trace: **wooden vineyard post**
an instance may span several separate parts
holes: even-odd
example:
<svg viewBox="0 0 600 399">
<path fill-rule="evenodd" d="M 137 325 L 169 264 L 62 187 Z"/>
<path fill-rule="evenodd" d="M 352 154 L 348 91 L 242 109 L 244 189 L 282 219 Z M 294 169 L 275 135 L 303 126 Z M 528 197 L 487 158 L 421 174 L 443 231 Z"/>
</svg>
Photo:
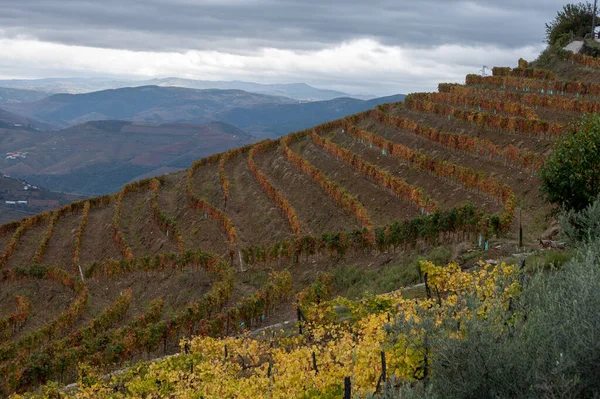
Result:
<svg viewBox="0 0 600 399">
<path fill-rule="evenodd" d="M 385 383 L 386 381 L 386 376 L 387 372 L 386 365 L 386 360 L 385 351 L 381 351 L 381 358 L 382 372 L 381 377 L 383 382 Z"/>
<path fill-rule="evenodd" d="M 351 380 L 349 376 L 346 376 L 344 379 L 344 399 L 351 399 Z"/>
<path fill-rule="evenodd" d="M 318 374 L 319 371 L 318 370 L 316 359 L 316 355 L 314 351 L 312 353 L 312 358 L 313 368 L 315 372 L 315 374 Z"/>
</svg>

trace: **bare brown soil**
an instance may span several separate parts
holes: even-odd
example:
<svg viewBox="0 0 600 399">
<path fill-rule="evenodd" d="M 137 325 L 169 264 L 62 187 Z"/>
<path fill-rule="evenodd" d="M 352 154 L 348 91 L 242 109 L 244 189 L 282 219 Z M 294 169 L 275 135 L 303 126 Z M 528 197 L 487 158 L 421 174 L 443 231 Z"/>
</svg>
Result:
<svg viewBox="0 0 600 399">
<path fill-rule="evenodd" d="M 115 205 L 114 202 L 109 205 L 90 209 L 86 228 L 83 233 L 80 254 L 81 266 L 96 262 L 100 262 L 109 259 L 121 259 L 122 255 L 114 240 L 113 218 L 115 211 Z"/>
<path fill-rule="evenodd" d="M 231 218 L 238 232 L 238 244 L 242 247 L 281 240 L 292 236 L 292 232 L 287 220 L 271 198 L 267 196 L 249 169 L 247 154 L 241 154 L 229 161 L 225 166 L 225 170 L 230 183 L 230 198 L 228 202 L 226 212 Z M 264 174 L 268 171 L 261 167 Z"/>
<path fill-rule="evenodd" d="M 172 238 L 167 237 L 166 232 L 161 230 L 155 221 L 152 214 L 151 203 L 151 193 L 148 189 L 144 191 L 127 193 L 124 197 L 121 212 L 121 221 L 120 226 L 126 241 L 132 250 L 135 257 L 171 252 L 177 252 L 177 248 Z"/>
<path fill-rule="evenodd" d="M 186 196 L 185 191 L 186 173 L 179 173 L 165 176 L 158 198 L 159 205 L 164 212 L 174 219 L 183 237 L 187 249 L 196 249 L 198 248 L 211 251 L 220 255 L 225 255 L 229 249 L 227 237 L 217 222 L 209 218 L 205 218 L 202 212 L 190 208 Z"/>
<path fill-rule="evenodd" d="M 51 280 L 24 280 L 20 281 L 3 283 L 0 286 L 0 317 L 7 315 L 15 310 L 15 296 L 19 295 L 27 297 L 31 302 L 31 316 L 26 322 L 21 330 L 10 339 L 14 340 L 19 339 L 24 333 L 36 330 L 48 322 L 56 317 L 62 312 L 67 309 L 74 299 L 74 293 L 68 288 L 64 287 L 58 283 Z"/>
<path fill-rule="evenodd" d="M 55 225 L 53 234 L 49 242 L 46 250 L 41 260 L 41 263 L 57 266 L 68 270 L 72 270 L 73 262 L 74 238 L 77 231 L 80 225 L 82 213 L 80 210 L 66 215 L 58 220 Z"/>
<path fill-rule="evenodd" d="M 207 201 L 213 206 L 219 208 L 223 209 L 223 194 L 218 173 L 218 163 L 213 163 L 215 164 L 206 165 L 199 167 L 194 174 L 193 179 L 193 186 L 196 194 Z"/>
<path fill-rule="evenodd" d="M 400 199 L 390 191 L 381 187 L 342 160 L 337 160 L 322 148 L 316 146 L 308 136 L 301 142 L 296 143 L 290 148 L 323 172 L 326 176 L 351 193 L 355 195 L 367 210 L 374 226 L 381 226 L 389 224 L 396 220 L 402 220 L 418 216 L 418 210 L 407 202 Z"/>
<path fill-rule="evenodd" d="M 210 288 L 215 279 L 200 268 L 187 268 L 182 271 L 137 272 L 114 279 L 91 279 L 86 282 L 90 293 L 89 308 L 85 318 L 89 320 L 101 313 L 105 308 L 115 301 L 118 296 L 128 289 L 132 289 L 132 299 L 126 317 L 120 322 L 125 325 L 128 320 L 144 312 L 148 304 L 154 299 L 161 298 L 165 301 L 163 312 L 163 319 L 181 310 L 187 305 L 202 297 Z"/>
<path fill-rule="evenodd" d="M 357 221 L 353 216 L 346 213 L 313 179 L 287 160 L 281 150 L 277 148 L 258 155 L 256 161 L 262 171 L 266 174 L 277 189 L 289 200 L 296 212 L 305 231 L 317 234 L 328 232 L 348 231 L 360 227 Z"/>
<path fill-rule="evenodd" d="M 34 257 L 42 237 L 48 226 L 48 221 L 47 221 L 37 226 L 34 226 L 27 230 L 20 240 L 15 251 L 9 259 L 5 267 L 9 268 L 20 267 L 26 267 L 31 266 Z"/>
</svg>

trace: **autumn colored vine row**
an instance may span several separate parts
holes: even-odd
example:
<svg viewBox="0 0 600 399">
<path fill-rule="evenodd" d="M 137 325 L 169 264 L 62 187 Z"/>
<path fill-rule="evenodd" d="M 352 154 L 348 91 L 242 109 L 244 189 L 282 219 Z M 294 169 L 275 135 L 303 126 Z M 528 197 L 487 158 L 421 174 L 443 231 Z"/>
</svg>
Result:
<svg viewBox="0 0 600 399">
<path fill-rule="evenodd" d="M 365 160 L 351 151 L 342 147 L 330 140 L 324 138 L 314 132 L 310 136 L 316 145 L 324 149 L 332 155 L 341 159 L 375 181 L 380 186 L 390 190 L 399 197 L 410 202 L 419 210 L 424 210 L 428 212 L 433 212 L 438 206 L 437 202 L 425 195 L 422 188 L 413 186 L 409 184 L 405 181 L 380 168 L 376 165 Z"/>
<path fill-rule="evenodd" d="M 544 80 L 556 80 L 555 74 L 551 71 L 543 69 L 524 67 L 513 68 L 507 67 L 493 67 L 492 72 L 493 76 L 498 76 L 503 77 L 507 76 L 537 79 Z"/>
<path fill-rule="evenodd" d="M 426 171 L 438 177 L 447 178 L 454 180 L 462 184 L 464 188 L 471 189 L 476 189 L 481 191 L 496 199 L 499 204 L 503 205 L 503 210 L 499 222 L 502 229 L 508 229 L 512 223 L 513 216 L 516 205 L 516 197 L 512 189 L 508 186 L 503 184 L 481 172 L 477 172 L 471 168 L 466 167 L 447 161 L 439 159 L 397 143 L 392 142 L 380 136 L 366 130 L 357 128 L 353 126 L 348 126 L 348 133 L 357 138 L 368 142 L 386 151 L 391 155 L 410 163 L 412 167 Z"/>
<path fill-rule="evenodd" d="M 466 85 L 471 86 L 498 88 L 510 88 L 520 90 L 526 92 L 539 92 L 543 94 L 556 95 L 585 95 L 596 96 L 600 95 L 600 84 L 596 83 L 586 83 L 578 81 L 541 80 L 526 78 L 507 76 L 487 76 L 483 77 L 479 75 L 470 74 L 466 76 Z"/>
<path fill-rule="evenodd" d="M 224 209 L 226 209 L 228 201 L 230 194 L 229 184 L 229 180 L 226 175 L 225 168 L 226 163 L 230 160 L 241 154 L 248 152 L 253 145 L 246 145 L 246 146 L 233 149 L 229 150 L 222 154 L 219 158 L 218 172 L 223 192 Z"/>
<path fill-rule="evenodd" d="M 76 295 L 75 299 L 65 312 L 63 312 L 51 321 L 45 324 L 40 328 L 34 331 L 27 333 L 16 342 L 6 343 L 0 346 L 0 362 L 5 362 L 8 360 L 16 361 L 37 348 L 43 341 L 51 341 L 55 335 L 68 331 L 73 326 L 75 322 L 83 313 L 86 309 L 88 298 L 88 289 L 82 282 L 74 279 L 73 276 L 64 270 L 58 268 L 38 265 L 22 272 L 29 274 L 31 278 L 48 279 L 56 282 L 63 286 L 72 290 Z M 6 375 L 6 367 L 11 367 L 10 362 L 6 362 L 0 369 L 0 375 Z"/>
<path fill-rule="evenodd" d="M 368 116 L 372 117 L 381 123 L 411 132 L 430 141 L 438 143 L 447 148 L 468 152 L 492 158 L 503 158 L 513 164 L 526 169 L 537 170 L 545 163 L 544 157 L 534 152 L 518 148 L 512 145 L 502 147 L 489 140 L 467 135 L 462 135 L 450 132 L 424 125 L 414 120 L 394 115 L 389 113 L 397 104 L 389 104 L 370 111 L 364 115 L 358 114 L 347 119 L 353 124 L 356 124 Z"/>
<path fill-rule="evenodd" d="M 47 229 L 44 232 L 33 259 L 33 263 L 40 263 L 43 256 L 47 248 L 49 242 L 53 234 L 56 223 L 59 217 L 59 212 L 54 210 L 51 214 Z"/>
<path fill-rule="evenodd" d="M 76 269 L 80 263 L 80 256 L 81 246 L 83 235 L 87 226 L 88 219 L 90 207 L 90 202 L 86 200 L 83 209 L 80 224 L 75 235 L 74 241 L 73 260 L 73 264 Z"/>
<path fill-rule="evenodd" d="M 530 119 L 538 119 L 538 116 L 532 108 L 522 103 L 495 99 L 487 99 L 470 95 L 467 90 L 461 90 L 456 87 L 450 92 L 428 93 L 418 95 L 422 98 L 429 101 L 454 105 L 464 105 L 465 108 L 469 107 L 472 108 L 491 110 L 495 113 L 502 112 Z"/>
<path fill-rule="evenodd" d="M 156 223 L 160 226 L 161 230 L 169 232 L 171 236 L 176 238 L 175 239 L 178 250 L 182 253 L 185 251 L 185 243 L 182 234 L 179 230 L 176 221 L 165 213 L 160 207 L 158 201 L 158 195 L 161 185 L 160 179 L 154 178 L 149 183 L 152 194 L 151 201 L 151 206 Z"/>
<path fill-rule="evenodd" d="M 479 96 L 492 95 L 497 98 L 503 100 L 521 102 L 528 105 L 578 113 L 596 113 L 600 112 L 600 101 L 592 100 L 582 98 L 566 97 L 537 93 L 533 93 L 513 91 L 493 90 L 473 87 L 471 86 L 447 85 L 440 85 L 439 91 L 454 92 L 461 91 L 473 96 Z"/>
<path fill-rule="evenodd" d="M 504 130 L 511 132 L 530 133 L 555 137 L 561 135 L 564 129 L 564 125 L 557 123 L 551 123 L 543 120 L 517 117 L 506 117 L 501 115 L 471 110 L 456 108 L 450 105 L 437 103 L 424 99 L 418 95 L 410 95 L 406 96 L 405 103 L 406 107 L 413 110 L 429 112 L 458 119 L 469 122 L 473 122 L 480 126 Z"/>
<path fill-rule="evenodd" d="M 193 163 L 191 167 L 188 170 L 186 181 L 186 195 L 191 208 L 205 212 L 206 215 L 219 223 L 224 231 L 227 235 L 229 240 L 230 246 L 235 247 L 237 240 L 237 232 L 230 217 L 224 212 L 213 206 L 207 201 L 196 194 L 193 187 L 193 176 L 199 167 L 219 161 L 221 154 L 215 154 L 213 156 L 201 159 Z"/>
<path fill-rule="evenodd" d="M 315 182 L 319 184 L 328 195 L 337 202 L 340 207 L 346 212 L 353 214 L 363 227 L 371 232 L 373 225 L 367 211 L 357 197 L 347 191 L 329 178 L 320 170 L 289 148 L 289 144 L 293 141 L 297 141 L 310 134 L 309 130 L 297 133 L 291 134 L 282 138 L 280 141 L 281 148 L 284 154 L 289 161 L 294 164 L 303 172 L 312 178 Z"/>
<path fill-rule="evenodd" d="M 255 155 L 273 148 L 279 144 L 279 141 L 272 141 L 267 139 L 255 145 L 249 150 L 248 159 L 249 168 L 256 179 L 262 187 L 264 191 L 275 203 L 286 218 L 294 234 L 299 235 L 302 233 L 302 227 L 296 212 L 291 204 L 279 190 L 275 187 L 264 173 L 259 169 L 254 160 Z"/>
<path fill-rule="evenodd" d="M 578 53 L 570 52 L 569 59 L 572 63 L 592 68 L 600 68 L 600 58 Z"/>
<path fill-rule="evenodd" d="M 15 303 L 16 306 L 15 311 L 11 312 L 8 317 L 0 318 L 0 342 L 4 341 L 14 335 L 31 315 L 31 302 L 26 296 L 15 296 Z"/>
<path fill-rule="evenodd" d="M 31 228 L 39 225 L 46 222 L 50 218 L 51 212 L 45 212 L 34 216 L 23 219 L 19 222 L 19 226 L 17 228 L 14 232 L 9 242 L 0 255 L 0 270 L 2 270 L 8 261 L 15 251 L 22 236 Z"/>
</svg>

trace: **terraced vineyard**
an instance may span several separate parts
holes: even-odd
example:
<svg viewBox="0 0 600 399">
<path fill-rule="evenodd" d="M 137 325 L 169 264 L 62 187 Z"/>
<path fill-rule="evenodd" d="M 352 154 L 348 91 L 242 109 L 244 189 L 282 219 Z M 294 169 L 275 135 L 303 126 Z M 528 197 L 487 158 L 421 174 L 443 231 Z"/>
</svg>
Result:
<svg viewBox="0 0 600 399">
<path fill-rule="evenodd" d="M 409 94 L 404 103 L 391 104 L 293 134 L 197 160 L 188 171 L 129 184 L 117 194 L 75 203 L 58 210 L 0 227 L 1 256 L 0 335 L 0 387 L 3 394 L 31 389 L 50 380 L 73 382 L 79 361 L 106 369 L 134 360 L 178 352 L 180 339 L 194 335 L 228 335 L 266 323 L 289 318 L 293 294 L 309 286 L 321 272 L 344 260 L 367 267 L 373 254 L 389 254 L 388 263 L 402 256 L 402 250 L 466 241 L 472 245 L 497 237 L 514 242 L 521 218 L 527 240 L 533 241 L 546 226 L 538 220 L 544 210 L 538 189 L 538 171 L 563 127 L 584 110 L 598 110 L 599 84 L 559 81 L 554 74 L 523 66 L 515 69 L 494 68 L 495 77 L 467 76 L 466 85 L 442 84 L 438 93 Z"/>
</svg>

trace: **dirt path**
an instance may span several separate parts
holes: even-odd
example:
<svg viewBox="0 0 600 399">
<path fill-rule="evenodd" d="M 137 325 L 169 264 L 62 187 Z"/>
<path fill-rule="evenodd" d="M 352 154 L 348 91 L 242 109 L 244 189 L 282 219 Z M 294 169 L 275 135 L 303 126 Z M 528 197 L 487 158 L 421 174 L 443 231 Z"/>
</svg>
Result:
<svg viewBox="0 0 600 399">
<path fill-rule="evenodd" d="M 260 168 L 270 179 L 276 188 L 280 190 L 290 202 L 296 211 L 304 229 L 315 234 L 320 234 L 324 232 L 332 232 L 347 231 L 360 227 L 354 216 L 345 213 L 341 207 L 309 176 L 287 160 L 281 150 L 277 148 L 256 156 L 256 161 Z"/>
</svg>

